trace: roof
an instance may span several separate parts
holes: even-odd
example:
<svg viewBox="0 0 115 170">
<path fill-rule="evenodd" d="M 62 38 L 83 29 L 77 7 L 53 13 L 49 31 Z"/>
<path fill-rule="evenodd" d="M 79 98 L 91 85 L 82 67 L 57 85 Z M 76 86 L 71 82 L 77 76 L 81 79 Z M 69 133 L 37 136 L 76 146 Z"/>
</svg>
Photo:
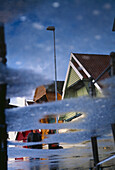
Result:
<svg viewBox="0 0 115 170">
<path fill-rule="evenodd" d="M 38 86 L 35 91 L 34 97 L 34 101 L 36 101 L 42 98 L 46 95 L 48 99 L 48 101 L 52 101 L 55 100 L 55 83 L 53 83 L 49 85 Z M 65 81 L 57 81 L 57 93 L 58 91 L 57 96 L 59 100 L 60 98 L 60 97 L 62 94 L 62 90 L 64 82 Z"/>
<path fill-rule="evenodd" d="M 34 96 L 34 101 L 35 101 L 39 99 L 45 95 L 46 95 L 46 88 L 44 86 L 40 86 L 36 88 Z"/>
<path fill-rule="evenodd" d="M 96 79 L 110 64 L 110 56 L 108 55 L 92 54 L 85 54 L 73 53 L 73 54 L 75 57 L 82 65 L 93 78 L 94 79 Z M 83 72 L 83 71 L 77 63 L 76 62 L 76 67 L 82 75 L 85 79 L 86 77 L 86 76 Z M 101 80 L 109 77 L 109 73 L 107 72 L 99 79 Z M 75 63 L 74 64 L 75 66 Z"/>
</svg>

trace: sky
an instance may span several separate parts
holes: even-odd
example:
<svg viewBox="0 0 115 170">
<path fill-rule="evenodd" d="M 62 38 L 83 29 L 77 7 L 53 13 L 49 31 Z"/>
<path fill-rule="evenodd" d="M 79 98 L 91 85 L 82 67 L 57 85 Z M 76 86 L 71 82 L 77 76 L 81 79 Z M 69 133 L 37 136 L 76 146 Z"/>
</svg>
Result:
<svg viewBox="0 0 115 170">
<path fill-rule="evenodd" d="M 7 47 L 7 65 L 12 68 L 22 68 L 31 69 L 48 78 L 54 79 L 54 57 L 53 36 L 53 32 L 45 30 L 49 26 L 55 26 L 56 46 L 57 73 L 57 80 L 65 80 L 65 78 L 69 62 L 71 52 L 76 53 L 101 54 L 110 54 L 111 51 L 115 51 L 115 34 L 112 30 L 113 23 L 115 15 L 115 0 L 11 0 L 13 1 L 5 0 L 0 0 L 0 22 L 3 22 L 5 27 L 5 36 Z"/>
</svg>

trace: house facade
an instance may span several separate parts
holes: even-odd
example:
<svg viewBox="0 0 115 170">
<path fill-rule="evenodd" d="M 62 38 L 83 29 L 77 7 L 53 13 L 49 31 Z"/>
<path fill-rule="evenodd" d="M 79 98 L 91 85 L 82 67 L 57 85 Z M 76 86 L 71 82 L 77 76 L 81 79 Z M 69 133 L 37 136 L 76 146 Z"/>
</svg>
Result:
<svg viewBox="0 0 115 170">
<path fill-rule="evenodd" d="M 87 54 L 85 54 L 71 53 L 70 58 L 69 64 L 66 76 L 65 82 L 63 88 L 63 92 L 62 99 L 66 98 L 83 96 L 86 95 L 90 95 L 91 90 L 92 90 L 93 96 L 100 96 L 102 93 L 102 88 L 99 82 L 99 81 L 104 79 L 110 77 L 110 56 L 108 55 Z"/>
<path fill-rule="evenodd" d="M 110 63 L 110 59 L 111 59 L 109 55 L 103 55 L 91 54 L 87 54 L 71 53 L 69 63 L 65 80 L 63 88 L 63 92 L 62 99 L 69 98 L 84 96 L 99 97 L 103 95 L 102 92 L 102 87 L 100 83 L 100 81 L 106 78 L 110 77 L 110 70 L 111 68 Z M 62 119 L 66 121 L 70 121 L 74 119 L 80 115 L 80 113 L 74 112 L 70 112 L 72 113 L 67 113 Z"/>
</svg>

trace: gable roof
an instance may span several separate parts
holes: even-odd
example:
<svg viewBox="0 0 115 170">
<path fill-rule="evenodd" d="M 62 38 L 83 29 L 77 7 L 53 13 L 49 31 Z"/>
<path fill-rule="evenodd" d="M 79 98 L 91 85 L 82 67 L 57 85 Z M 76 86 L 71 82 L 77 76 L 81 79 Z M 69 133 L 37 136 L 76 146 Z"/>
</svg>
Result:
<svg viewBox="0 0 115 170">
<path fill-rule="evenodd" d="M 96 79 L 110 64 L 110 56 L 108 55 L 91 54 L 83 54 L 73 53 L 73 54 L 75 57 L 83 66 L 87 71 L 93 78 L 94 79 Z M 77 66 L 76 66 L 79 71 L 83 73 L 81 73 L 85 79 L 86 75 L 84 75 L 83 71 L 78 64 Z M 100 79 L 101 80 L 109 77 L 109 75 L 107 71 Z"/>
<path fill-rule="evenodd" d="M 69 64 L 66 76 L 65 82 L 63 88 L 63 94 L 62 99 L 64 96 L 66 87 L 70 70 L 71 70 L 72 67 L 73 69 L 81 80 L 91 78 L 95 81 L 101 74 L 101 78 L 100 76 L 99 81 L 101 80 L 109 77 L 109 73 L 107 72 L 106 72 L 103 74 L 102 74 L 105 70 L 106 69 L 110 66 L 110 56 L 108 55 L 92 54 L 87 54 L 75 53 L 71 53 Z M 101 92 L 101 89 L 98 83 L 98 81 L 94 84 Z"/>
</svg>

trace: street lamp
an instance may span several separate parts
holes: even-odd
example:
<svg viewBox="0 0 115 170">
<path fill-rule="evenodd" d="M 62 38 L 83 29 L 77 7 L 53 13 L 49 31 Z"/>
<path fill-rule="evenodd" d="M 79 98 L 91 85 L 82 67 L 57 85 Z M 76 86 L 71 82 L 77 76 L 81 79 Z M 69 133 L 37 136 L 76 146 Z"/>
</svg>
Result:
<svg viewBox="0 0 115 170">
<path fill-rule="evenodd" d="M 55 73 L 55 99 L 57 102 L 57 75 L 56 62 L 56 54 L 55 41 L 55 27 L 53 26 L 48 26 L 47 29 L 49 31 L 53 31 L 54 45 L 54 59 Z M 58 124 L 58 117 L 57 115 L 56 121 Z M 57 130 L 57 132 L 58 132 L 58 131 Z"/>
<path fill-rule="evenodd" d="M 57 102 L 57 76 L 56 63 L 56 54 L 55 41 L 55 27 L 53 26 L 48 26 L 47 29 L 49 31 L 53 31 L 54 45 L 54 59 L 55 73 L 55 99 Z"/>
</svg>

